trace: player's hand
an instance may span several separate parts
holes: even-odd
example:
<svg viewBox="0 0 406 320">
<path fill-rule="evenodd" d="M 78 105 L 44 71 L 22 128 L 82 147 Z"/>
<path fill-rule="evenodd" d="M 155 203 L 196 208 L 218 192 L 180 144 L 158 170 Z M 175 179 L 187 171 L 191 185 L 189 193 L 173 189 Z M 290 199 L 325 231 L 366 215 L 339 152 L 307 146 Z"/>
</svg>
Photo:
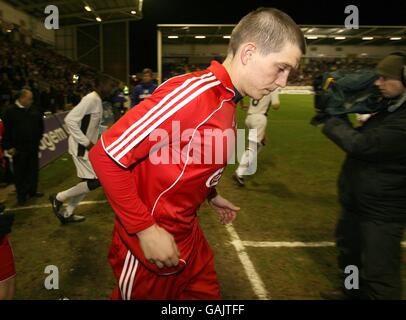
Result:
<svg viewBox="0 0 406 320">
<path fill-rule="evenodd" d="M 219 216 L 220 222 L 223 224 L 227 224 L 231 223 L 235 220 L 237 213 L 240 209 L 240 208 L 236 206 L 229 201 L 219 195 L 216 196 L 209 201 L 210 206 L 216 211 Z"/>
<path fill-rule="evenodd" d="M 14 148 L 12 148 L 5 151 L 9 154 L 9 155 L 13 157 L 13 155 L 14 157 L 16 153 L 16 149 Z"/>
<path fill-rule="evenodd" d="M 280 108 L 280 104 L 276 103 L 277 104 L 272 104 L 271 106 L 273 110 L 279 110 Z"/>
<path fill-rule="evenodd" d="M 164 229 L 155 224 L 148 228 L 137 233 L 140 241 L 140 245 L 146 259 L 152 263 L 156 264 L 160 268 L 177 266 L 179 262 L 179 258 L 180 254 L 176 244 L 173 236 Z"/>
</svg>

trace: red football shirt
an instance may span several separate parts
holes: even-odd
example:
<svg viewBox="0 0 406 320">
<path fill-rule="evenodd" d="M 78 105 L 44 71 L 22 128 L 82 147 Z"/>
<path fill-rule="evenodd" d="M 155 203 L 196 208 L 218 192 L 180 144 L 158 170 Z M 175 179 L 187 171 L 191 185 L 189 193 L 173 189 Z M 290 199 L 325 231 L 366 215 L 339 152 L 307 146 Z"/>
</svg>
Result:
<svg viewBox="0 0 406 320">
<path fill-rule="evenodd" d="M 96 146 L 92 148 L 89 157 L 109 201 L 117 216 L 115 231 L 119 233 L 123 241 L 139 259 L 140 249 L 134 234 L 156 223 L 164 228 L 174 236 L 181 254 L 181 258 L 186 259 L 193 247 L 198 227 L 196 212 L 218 182 L 230 155 L 234 152 L 235 140 L 235 104 L 233 100 L 235 94 L 231 80 L 225 68 L 217 62 L 213 62 L 207 70 L 180 76 L 170 79 L 157 88 L 153 94 L 128 112 L 103 134 Z"/>
</svg>

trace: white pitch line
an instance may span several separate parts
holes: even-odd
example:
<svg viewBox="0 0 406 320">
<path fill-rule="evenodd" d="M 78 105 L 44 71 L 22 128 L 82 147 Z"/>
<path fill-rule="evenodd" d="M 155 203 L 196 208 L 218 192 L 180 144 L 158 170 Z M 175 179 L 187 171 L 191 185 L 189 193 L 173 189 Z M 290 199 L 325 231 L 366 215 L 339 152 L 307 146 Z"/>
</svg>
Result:
<svg viewBox="0 0 406 320">
<path fill-rule="evenodd" d="M 259 299 L 266 300 L 270 299 L 269 295 L 262 280 L 256 270 L 253 264 L 246 251 L 244 246 L 232 224 L 230 224 L 225 226 L 230 236 L 232 245 L 234 246 L 236 250 L 241 263 L 242 263 L 244 269 L 253 289 L 255 294 L 257 295 Z"/>
<path fill-rule="evenodd" d="M 42 208 L 50 208 L 51 206 L 51 204 L 44 204 L 40 205 L 36 205 L 21 207 L 11 208 L 4 210 L 10 212 L 28 210 Z M 85 205 L 98 204 L 102 204 L 107 203 L 107 200 L 101 200 L 99 201 L 83 201 L 78 204 L 81 205 Z"/>
<path fill-rule="evenodd" d="M 332 242 L 323 241 L 321 242 L 285 242 L 259 241 L 242 241 L 242 245 L 246 247 L 272 248 L 280 248 L 285 247 L 289 248 L 306 247 L 315 247 L 313 248 L 322 247 L 334 247 L 336 243 Z M 406 241 L 405 241 L 401 243 L 402 247 L 406 247 Z"/>
<path fill-rule="evenodd" d="M 253 247 L 271 247 L 275 248 L 286 247 L 334 247 L 336 243 L 332 242 L 325 242 L 327 241 L 319 242 L 296 242 L 298 241 L 290 242 L 283 241 L 283 242 L 261 241 L 244 241 L 242 242 L 244 246 Z"/>
</svg>

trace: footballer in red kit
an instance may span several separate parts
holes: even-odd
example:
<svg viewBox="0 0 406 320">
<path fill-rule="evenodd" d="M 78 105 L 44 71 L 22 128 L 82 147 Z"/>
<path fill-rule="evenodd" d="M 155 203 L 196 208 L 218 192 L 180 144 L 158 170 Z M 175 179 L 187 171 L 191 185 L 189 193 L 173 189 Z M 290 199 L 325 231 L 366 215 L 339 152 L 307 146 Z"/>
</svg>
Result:
<svg viewBox="0 0 406 320">
<path fill-rule="evenodd" d="M 186 282 L 182 291 L 187 292 L 187 278 L 193 278 L 203 266 L 207 275 L 199 290 L 203 290 L 206 285 L 210 292 L 200 298 L 214 299 L 220 297 L 211 251 L 199 227 L 196 213 L 199 207 L 214 190 L 234 146 L 229 143 L 235 141 L 235 92 L 229 76 L 221 64 L 213 62 L 209 69 L 205 71 L 173 78 L 159 87 L 153 95 L 131 110 L 109 130 L 103 134 L 97 145 L 92 149 L 90 158 L 110 202 L 118 217 L 115 225 L 110 260 L 113 266 L 116 277 L 121 280 L 116 291 L 122 298 L 171 298 L 182 297 L 181 293 L 176 291 L 165 293 L 155 290 L 154 285 L 171 281 Z M 165 268 L 160 269 L 144 258 L 135 234 L 155 223 L 173 235 L 179 252 L 180 263 L 172 270 Z M 201 138 L 207 135 L 208 128 L 214 128 L 224 132 L 232 132 L 232 138 L 227 140 L 227 135 L 221 136 L 223 140 L 221 153 L 222 163 L 215 163 L 218 157 L 214 139 Z M 169 139 L 158 150 L 154 151 L 157 140 L 146 138 L 155 129 L 163 129 Z M 162 151 L 165 147 L 169 148 L 169 162 L 156 164 L 150 160 L 151 152 Z M 140 273 L 150 274 L 156 283 L 149 281 L 145 283 L 149 290 L 140 284 L 137 278 Z M 203 150 L 212 152 L 211 160 L 208 164 L 204 163 Z M 179 272 L 179 277 L 156 277 L 155 275 Z M 179 132 L 173 133 L 174 123 L 179 123 Z M 207 253 L 204 260 L 200 260 L 203 252 Z M 194 298 L 185 294 L 184 298 Z M 197 137 L 197 142 L 192 140 Z"/>
<path fill-rule="evenodd" d="M 236 103 L 244 96 L 260 99 L 276 89 L 285 86 L 290 71 L 298 65 L 301 55 L 305 53 L 305 40 L 300 29 L 289 16 L 274 8 L 260 8 L 244 17 L 233 30 L 226 59 L 222 64 L 213 61 L 208 69 L 172 78 L 157 88 L 152 95 L 133 108 L 104 133 L 88 155 L 116 217 L 109 257 L 117 282 L 112 298 L 125 300 L 136 299 L 202 299 L 209 300 L 221 298 L 212 251 L 199 226 L 197 215 L 200 206 L 206 199 L 223 224 L 231 223 L 240 209 L 217 193 L 216 188 L 229 158 L 233 156 L 236 141 Z M 275 38 L 269 36 L 272 32 Z"/>
</svg>

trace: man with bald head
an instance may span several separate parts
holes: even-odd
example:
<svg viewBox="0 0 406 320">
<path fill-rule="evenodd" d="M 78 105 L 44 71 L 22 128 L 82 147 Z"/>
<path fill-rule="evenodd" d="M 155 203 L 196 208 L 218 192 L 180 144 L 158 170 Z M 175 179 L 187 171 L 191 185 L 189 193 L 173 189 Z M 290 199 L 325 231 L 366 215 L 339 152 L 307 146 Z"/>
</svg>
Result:
<svg viewBox="0 0 406 320">
<path fill-rule="evenodd" d="M 42 137 L 44 128 L 42 116 L 36 109 L 31 107 L 33 100 L 33 93 L 27 89 L 22 89 L 19 93 L 16 101 L 5 113 L 3 117 L 5 132 L 3 147 L 13 158 L 14 180 L 16 188 L 18 205 L 23 205 L 31 197 L 40 197 L 44 195 L 37 191 L 39 166 L 38 154 L 40 141 Z"/>
</svg>

